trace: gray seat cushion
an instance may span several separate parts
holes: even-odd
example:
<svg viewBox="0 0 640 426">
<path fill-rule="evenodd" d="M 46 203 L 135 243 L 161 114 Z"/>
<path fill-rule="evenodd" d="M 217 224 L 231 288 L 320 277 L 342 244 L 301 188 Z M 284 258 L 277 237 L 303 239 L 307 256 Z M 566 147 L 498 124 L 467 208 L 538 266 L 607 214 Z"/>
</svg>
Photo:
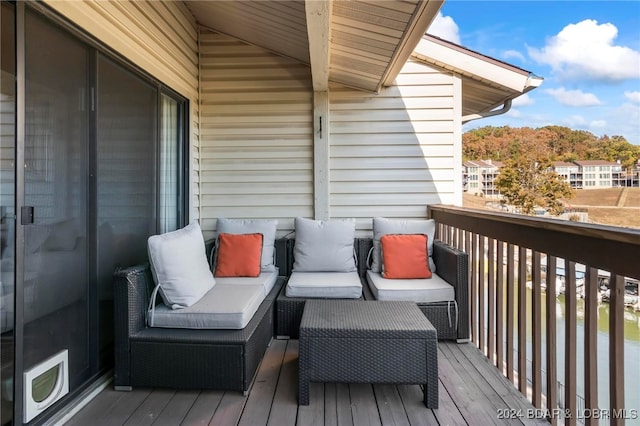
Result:
<svg viewBox="0 0 640 426">
<path fill-rule="evenodd" d="M 453 287 L 443 279 L 434 273 L 430 279 L 386 279 L 379 273 L 367 270 L 366 275 L 368 283 L 374 296 L 377 300 L 398 301 L 412 301 L 418 303 L 427 303 L 455 301 L 455 292 Z"/>
<path fill-rule="evenodd" d="M 362 293 L 362 285 L 357 272 L 292 272 L 286 287 L 286 295 L 289 297 L 312 298 L 334 298 L 357 299 L 361 297 Z"/>
<path fill-rule="evenodd" d="M 262 285 L 246 285 L 224 284 L 218 283 L 196 303 L 189 307 L 181 309 L 172 309 L 163 304 L 158 304 L 153 311 L 148 312 L 148 323 L 149 327 L 173 328 L 204 329 L 242 329 L 247 325 L 266 296 Z"/>
<path fill-rule="evenodd" d="M 278 267 L 273 271 L 262 271 L 258 277 L 215 277 L 217 285 L 238 285 L 242 286 L 249 285 L 259 285 L 263 287 L 265 296 L 271 291 L 277 280 L 279 272 Z"/>
</svg>

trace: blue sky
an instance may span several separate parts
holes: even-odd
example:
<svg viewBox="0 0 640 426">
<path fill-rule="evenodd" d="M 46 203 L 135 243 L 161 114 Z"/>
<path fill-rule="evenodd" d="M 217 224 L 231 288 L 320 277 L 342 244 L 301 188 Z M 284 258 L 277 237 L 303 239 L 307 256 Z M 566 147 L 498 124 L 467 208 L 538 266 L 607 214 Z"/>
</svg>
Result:
<svg viewBox="0 0 640 426">
<path fill-rule="evenodd" d="M 470 122 L 463 127 L 463 131 L 484 126 L 540 127 L 547 125 L 559 125 L 588 131 L 598 136 L 609 135 L 621 135 L 633 144 L 640 144 L 640 1 L 477 1 L 447 0 L 428 32 L 484 54 L 528 70 L 545 79 L 541 86 L 515 100 L 509 112 L 499 116 Z"/>
</svg>

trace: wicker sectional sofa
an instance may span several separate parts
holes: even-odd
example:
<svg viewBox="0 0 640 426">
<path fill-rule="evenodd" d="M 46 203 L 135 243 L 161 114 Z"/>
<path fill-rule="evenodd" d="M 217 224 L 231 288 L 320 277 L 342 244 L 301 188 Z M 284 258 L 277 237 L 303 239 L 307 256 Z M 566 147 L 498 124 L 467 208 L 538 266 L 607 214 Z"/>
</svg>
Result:
<svg viewBox="0 0 640 426">
<path fill-rule="evenodd" d="M 129 390 L 135 387 L 164 387 L 190 389 L 236 390 L 248 393 L 260 362 L 273 336 L 298 338 L 300 323 L 307 299 L 286 296 L 285 285 L 293 265 L 294 239 L 281 238 L 275 240 L 275 263 L 281 275 L 245 328 L 237 330 L 180 329 L 147 327 L 146 316 L 149 300 L 155 284 L 148 264 L 117 270 L 114 276 L 115 356 L 114 386 L 120 390 Z M 437 303 L 417 305 L 436 328 L 438 339 L 465 340 L 469 338 L 468 287 L 468 255 L 436 240 L 433 254 L 438 274 L 454 287 L 458 307 L 457 324 L 452 323 L 450 305 Z M 360 278 L 363 284 L 363 297 L 359 300 L 374 300 L 366 280 L 367 259 L 372 243 L 372 238 L 356 238 L 354 245 Z M 209 240 L 206 247 L 209 253 L 213 244 Z"/>
</svg>

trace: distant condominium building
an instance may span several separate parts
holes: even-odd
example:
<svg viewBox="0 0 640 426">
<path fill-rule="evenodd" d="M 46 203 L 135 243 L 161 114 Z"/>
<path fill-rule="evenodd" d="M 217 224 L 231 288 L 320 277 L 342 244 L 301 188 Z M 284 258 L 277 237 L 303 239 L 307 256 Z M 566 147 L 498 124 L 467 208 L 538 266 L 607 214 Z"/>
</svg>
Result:
<svg viewBox="0 0 640 426">
<path fill-rule="evenodd" d="M 582 187 L 586 189 L 605 188 L 625 186 L 626 182 L 626 172 L 620 163 L 611 162 L 599 160 L 582 160 L 573 162 L 579 166 L 582 173 Z"/>
<path fill-rule="evenodd" d="M 463 163 L 463 180 L 464 190 L 472 194 L 485 196 L 489 197 L 498 196 L 499 192 L 495 187 L 494 182 L 499 173 L 499 168 L 503 166 L 503 162 L 490 160 L 478 160 L 468 161 Z"/>
<path fill-rule="evenodd" d="M 627 170 L 625 186 L 630 187 L 640 187 L 640 159 L 631 168 Z"/>
<path fill-rule="evenodd" d="M 573 189 L 587 189 L 606 188 L 626 186 L 638 186 L 640 181 L 640 160 L 628 173 L 620 163 L 600 160 L 581 160 L 572 162 L 563 162 L 559 161 L 551 163 L 555 172 L 563 178 Z M 467 161 L 463 163 L 463 190 L 471 194 L 493 197 L 499 196 L 499 191 L 495 188 L 494 181 L 499 174 L 503 162 L 490 160 L 479 160 Z"/>
<path fill-rule="evenodd" d="M 579 189 L 583 188 L 583 176 L 581 168 L 577 163 L 565 162 L 558 161 L 552 163 L 553 166 L 556 173 L 562 177 L 573 189 Z"/>
</svg>

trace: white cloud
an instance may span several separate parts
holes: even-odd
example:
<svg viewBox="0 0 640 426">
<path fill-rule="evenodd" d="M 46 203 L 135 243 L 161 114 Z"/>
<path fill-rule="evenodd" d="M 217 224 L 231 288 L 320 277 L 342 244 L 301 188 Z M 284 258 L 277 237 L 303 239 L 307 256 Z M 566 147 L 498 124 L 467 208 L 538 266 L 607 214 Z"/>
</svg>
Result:
<svg viewBox="0 0 640 426">
<path fill-rule="evenodd" d="M 640 104 L 625 103 L 610 110 L 605 117 L 607 120 L 607 127 L 603 133 L 610 135 L 622 135 L 631 143 L 636 144 L 640 144 Z"/>
<path fill-rule="evenodd" d="M 514 50 L 508 50 L 504 52 L 503 51 L 502 57 L 505 59 L 511 59 L 515 58 L 520 60 L 521 62 L 525 62 L 526 60 L 524 56 L 521 52 Z"/>
<path fill-rule="evenodd" d="M 597 96 L 590 93 L 585 93 L 579 90 L 567 90 L 563 87 L 556 89 L 548 89 L 544 91 L 549 94 L 559 102 L 564 105 L 576 107 L 584 107 L 600 105 L 601 103 Z"/>
<path fill-rule="evenodd" d="M 514 118 L 520 118 L 522 115 L 520 111 L 516 109 L 511 109 L 505 114 L 507 115 Z"/>
<path fill-rule="evenodd" d="M 629 91 L 625 91 L 624 94 L 626 98 L 630 101 L 634 103 L 639 103 L 640 105 L 640 92 L 638 91 L 631 92 Z"/>
<path fill-rule="evenodd" d="M 607 122 L 604 120 L 593 120 L 595 121 L 591 121 L 589 125 L 592 128 L 599 128 L 601 129 L 606 127 L 607 126 Z"/>
<path fill-rule="evenodd" d="M 562 121 L 569 127 L 584 127 L 587 123 L 587 121 L 583 116 L 579 115 L 573 115 L 565 117 Z"/>
<path fill-rule="evenodd" d="M 461 44 L 459 32 L 459 27 L 451 17 L 447 16 L 443 16 L 439 11 L 436 17 L 428 29 L 427 33 L 441 38 L 452 42 L 457 44 Z"/>
<path fill-rule="evenodd" d="M 571 24 L 562 29 L 558 34 L 548 39 L 545 46 L 541 48 L 528 47 L 528 53 L 536 62 L 549 65 L 561 79 L 586 79 L 616 82 L 631 79 L 640 78 L 640 53 L 628 47 L 613 45 L 618 33 L 617 27 L 611 23 L 599 24 L 594 20 L 585 20 L 576 24 Z"/>
<path fill-rule="evenodd" d="M 535 102 L 528 94 L 524 94 L 519 96 L 513 100 L 512 105 L 515 107 L 520 107 L 533 105 Z"/>
</svg>

